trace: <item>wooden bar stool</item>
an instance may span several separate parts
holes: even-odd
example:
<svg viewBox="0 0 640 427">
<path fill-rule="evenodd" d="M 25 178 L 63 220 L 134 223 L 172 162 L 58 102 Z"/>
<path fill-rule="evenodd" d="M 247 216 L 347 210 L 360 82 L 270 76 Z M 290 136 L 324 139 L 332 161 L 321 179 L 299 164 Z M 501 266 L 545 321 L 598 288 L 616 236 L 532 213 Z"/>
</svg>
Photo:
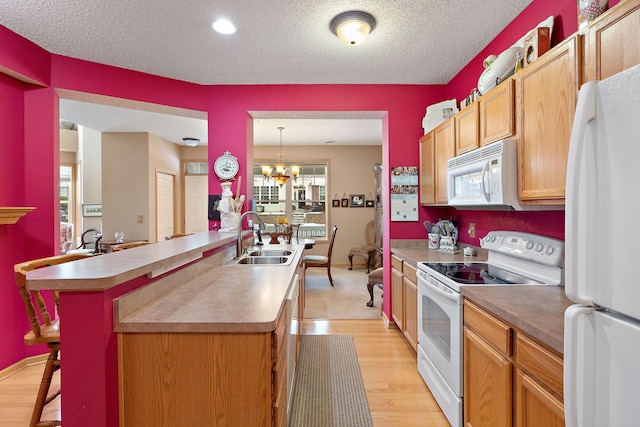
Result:
<svg viewBox="0 0 640 427">
<path fill-rule="evenodd" d="M 41 421 L 43 408 L 60 394 L 59 390 L 49 396 L 49 390 L 54 372 L 60 369 L 59 351 L 60 347 L 60 324 L 59 319 L 52 320 L 45 301 L 39 291 L 26 289 L 26 273 L 35 269 L 91 257 L 91 254 L 67 254 L 23 262 L 14 266 L 15 279 L 21 296 L 24 302 L 26 311 L 32 329 L 23 337 L 26 345 L 35 345 L 46 344 L 49 349 L 49 355 L 46 363 L 29 427 L 60 426 L 62 420 L 55 420 Z M 54 292 L 55 311 L 58 311 L 58 294 Z"/>
</svg>

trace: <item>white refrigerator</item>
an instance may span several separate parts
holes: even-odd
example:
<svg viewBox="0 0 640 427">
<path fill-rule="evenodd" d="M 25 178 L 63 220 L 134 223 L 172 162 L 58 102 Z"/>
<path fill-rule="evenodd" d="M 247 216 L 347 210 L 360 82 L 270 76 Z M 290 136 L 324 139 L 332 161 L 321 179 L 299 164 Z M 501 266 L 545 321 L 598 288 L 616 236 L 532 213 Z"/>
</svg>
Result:
<svg viewBox="0 0 640 427">
<path fill-rule="evenodd" d="M 580 90 L 571 136 L 567 174 L 565 232 L 565 293 L 575 304 L 565 312 L 564 353 L 564 387 L 565 419 L 567 427 L 613 427 L 640 426 L 640 65 L 609 78 L 584 84 Z"/>
</svg>

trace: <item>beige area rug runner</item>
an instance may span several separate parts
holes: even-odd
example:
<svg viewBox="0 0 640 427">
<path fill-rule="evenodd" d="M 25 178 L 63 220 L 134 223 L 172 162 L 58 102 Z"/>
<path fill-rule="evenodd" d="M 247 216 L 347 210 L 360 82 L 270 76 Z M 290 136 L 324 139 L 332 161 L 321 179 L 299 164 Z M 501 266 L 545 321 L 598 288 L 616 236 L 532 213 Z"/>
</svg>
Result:
<svg viewBox="0 0 640 427">
<path fill-rule="evenodd" d="M 352 337 L 348 335 L 302 335 L 301 340 L 300 358 L 294 387 L 293 398 L 289 421 L 290 427 L 365 427 L 374 426 Z"/>
<path fill-rule="evenodd" d="M 367 276 L 365 268 L 355 268 L 351 271 L 345 266 L 332 267 L 332 276 L 334 280 L 334 287 L 330 285 L 327 274 L 326 269 L 316 268 L 310 268 L 306 270 L 305 299 L 305 318 L 314 319 L 381 319 L 380 309 L 382 301 L 382 290 L 374 286 L 374 307 L 366 307 L 370 297 L 367 288 Z"/>
</svg>

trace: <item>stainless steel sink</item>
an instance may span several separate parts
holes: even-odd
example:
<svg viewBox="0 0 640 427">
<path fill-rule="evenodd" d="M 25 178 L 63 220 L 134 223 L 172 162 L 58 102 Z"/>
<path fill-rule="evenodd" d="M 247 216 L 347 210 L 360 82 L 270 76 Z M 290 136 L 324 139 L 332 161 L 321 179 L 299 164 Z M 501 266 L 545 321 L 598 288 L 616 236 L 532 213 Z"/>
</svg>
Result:
<svg viewBox="0 0 640 427">
<path fill-rule="evenodd" d="M 253 250 L 255 251 L 250 251 L 247 255 L 251 257 L 262 256 L 275 256 L 284 257 L 292 255 L 294 253 L 290 250 Z"/>
<path fill-rule="evenodd" d="M 282 265 L 287 264 L 291 261 L 289 257 L 281 256 L 248 256 L 238 259 L 236 264 L 242 264 L 265 265 Z"/>
</svg>

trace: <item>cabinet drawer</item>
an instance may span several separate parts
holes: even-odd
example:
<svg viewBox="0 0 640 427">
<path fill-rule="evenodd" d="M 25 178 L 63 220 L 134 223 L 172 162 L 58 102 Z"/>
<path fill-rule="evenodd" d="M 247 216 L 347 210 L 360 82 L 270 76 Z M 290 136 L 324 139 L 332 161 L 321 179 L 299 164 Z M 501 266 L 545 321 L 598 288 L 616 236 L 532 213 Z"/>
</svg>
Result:
<svg viewBox="0 0 640 427">
<path fill-rule="evenodd" d="M 274 389 L 274 394 L 275 398 L 274 403 L 274 426 L 286 426 L 288 401 L 287 403 L 288 393 L 286 375 L 287 369 L 286 358 L 282 357 L 280 363 L 278 363 L 278 370 L 275 374 Z"/>
<path fill-rule="evenodd" d="M 392 254 L 391 257 L 392 268 L 394 268 L 401 272 L 402 272 L 403 266 L 403 260 L 399 258 Z"/>
<path fill-rule="evenodd" d="M 286 313 L 284 311 L 279 318 L 278 323 L 274 332 L 274 358 L 277 358 L 279 354 L 280 354 L 284 351 L 282 347 L 286 341 L 287 335 Z"/>
<path fill-rule="evenodd" d="M 518 365 L 532 376 L 536 378 L 545 385 L 559 397 L 563 397 L 563 359 L 540 345 L 525 335 L 518 333 L 516 339 L 516 357 Z"/>
<path fill-rule="evenodd" d="M 510 327 L 467 300 L 464 301 L 464 324 L 481 336 L 486 341 L 507 356 L 512 356 L 513 340 L 513 331 Z"/>
<path fill-rule="evenodd" d="M 403 267 L 403 271 L 405 278 L 411 280 L 414 284 L 417 283 L 417 269 L 412 266 L 408 264 L 404 263 Z"/>
</svg>

